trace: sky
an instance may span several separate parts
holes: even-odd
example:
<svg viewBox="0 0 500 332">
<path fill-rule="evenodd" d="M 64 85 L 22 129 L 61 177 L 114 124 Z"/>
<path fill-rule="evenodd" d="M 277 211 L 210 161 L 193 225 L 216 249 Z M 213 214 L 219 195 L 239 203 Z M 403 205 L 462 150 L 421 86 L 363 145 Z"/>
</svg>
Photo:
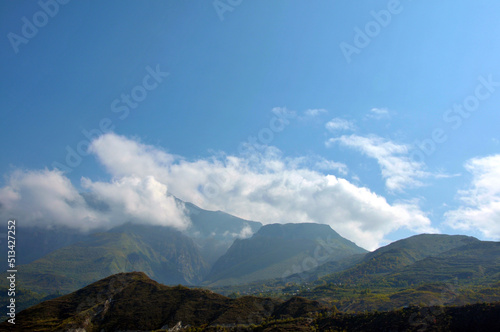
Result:
<svg viewBox="0 0 500 332">
<path fill-rule="evenodd" d="M 43 0 L 0 2 L 1 62 L 0 135 L 0 218 L 16 218 L 19 225 L 68 226 L 86 231 L 129 221 L 167 225 L 183 230 L 190 226 L 184 208 L 172 196 L 210 210 L 219 210 L 262 223 L 310 222 L 325 223 L 345 237 L 368 250 L 417 233 L 466 234 L 484 240 L 500 241 L 500 70 L 498 63 L 500 52 L 500 3 L 493 1 L 286 1 L 242 0 L 188 1 L 91 1 Z"/>
</svg>

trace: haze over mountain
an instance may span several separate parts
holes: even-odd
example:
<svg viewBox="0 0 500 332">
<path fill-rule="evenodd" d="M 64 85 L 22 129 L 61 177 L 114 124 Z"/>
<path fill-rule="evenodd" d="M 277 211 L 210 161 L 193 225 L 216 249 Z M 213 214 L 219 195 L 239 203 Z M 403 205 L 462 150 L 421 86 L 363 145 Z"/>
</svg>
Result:
<svg viewBox="0 0 500 332">
<path fill-rule="evenodd" d="M 32 291 L 48 294 L 73 291 L 90 283 L 115 273 L 139 270 L 146 273 L 151 277 L 165 284 L 199 284 L 204 278 L 213 262 L 221 256 L 237 237 L 247 237 L 261 227 L 260 223 L 241 219 L 219 211 L 210 211 L 204 210 L 190 203 L 186 203 L 187 213 L 190 219 L 190 226 L 183 232 L 167 226 L 126 223 L 108 230 L 84 232 L 70 228 L 60 227 L 48 228 L 43 226 L 37 227 L 20 226 L 18 230 L 20 254 L 25 255 L 20 261 L 19 269 L 23 271 L 23 287 Z M 175 204 L 184 205 L 185 203 L 177 199 Z M 100 203 L 94 200 L 94 204 Z"/>
<path fill-rule="evenodd" d="M 33 291 L 49 294 L 56 292 L 68 293 L 97 280 L 118 272 L 139 270 L 167 284 L 195 284 L 200 282 L 205 274 L 208 267 L 201 256 L 198 249 L 192 240 L 181 233 L 168 227 L 156 226 L 127 224 L 102 233 L 94 233 L 86 240 L 56 250 L 35 261 L 18 267 L 22 274 L 23 286 Z"/>
<path fill-rule="evenodd" d="M 200 253 L 208 264 L 211 265 L 221 256 L 226 252 L 236 238 L 247 238 L 256 232 L 262 225 L 260 222 L 245 220 L 231 215 L 221 211 L 209 211 L 202 209 L 191 203 L 185 203 L 186 208 L 191 222 L 185 234 L 191 237 L 197 244 L 200 248 Z"/>
<path fill-rule="evenodd" d="M 55 250 L 78 242 L 88 240 L 91 233 L 81 231 L 77 229 L 62 226 L 54 227 L 48 227 L 45 225 L 30 227 L 24 225 L 16 227 L 16 260 L 17 264 L 26 264 L 38 259 Z M 7 257 L 7 251 L 10 250 L 6 246 L 0 245 L 0 254 L 3 257 Z"/>
</svg>

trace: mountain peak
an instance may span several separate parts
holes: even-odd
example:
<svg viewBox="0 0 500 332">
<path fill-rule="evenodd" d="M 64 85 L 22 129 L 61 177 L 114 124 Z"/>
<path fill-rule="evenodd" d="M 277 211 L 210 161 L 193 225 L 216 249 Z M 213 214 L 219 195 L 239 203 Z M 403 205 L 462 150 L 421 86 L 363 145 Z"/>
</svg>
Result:
<svg viewBox="0 0 500 332">
<path fill-rule="evenodd" d="M 319 238 L 333 237 L 334 238 L 340 238 L 340 235 L 332 229 L 329 225 L 312 223 L 288 223 L 286 224 L 271 224 L 262 226 L 254 236 L 259 237 L 288 238 L 286 239 L 306 239 L 315 240 Z"/>
<path fill-rule="evenodd" d="M 336 260 L 362 253 L 366 251 L 338 234 L 329 226 L 324 224 L 304 223 L 272 224 L 263 226 L 251 238 L 236 240 L 224 255 L 217 260 L 206 279 L 207 284 L 214 285 L 225 285 L 233 283 L 243 283 L 266 279 L 279 278 L 290 275 L 304 268 L 304 263 L 314 259 L 315 264 L 323 264 L 329 261 Z"/>
</svg>

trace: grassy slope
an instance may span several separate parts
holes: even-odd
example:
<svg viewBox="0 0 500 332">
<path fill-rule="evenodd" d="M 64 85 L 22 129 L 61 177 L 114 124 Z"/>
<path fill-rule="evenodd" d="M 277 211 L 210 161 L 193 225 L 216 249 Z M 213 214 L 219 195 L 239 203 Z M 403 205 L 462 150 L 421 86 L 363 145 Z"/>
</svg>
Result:
<svg viewBox="0 0 500 332">
<path fill-rule="evenodd" d="M 292 298 L 286 302 L 270 298 L 246 297 L 231 299 L 209 291 L 178 286 L 170 287 L 162 285 L 148 278 L 144 273 L 135 272 L 117 274 L 94 283 L 73 293 L 41 303 L 19 313 L 16 318 L 15 327 L 5 322 L 0 325 L 1 331 L 44 331 L 82 329 L 87 331 L 116 330 L 165 330 L 181 322 L 183 326 L 189 325 L 186 331 L 379 331 L 382 326 L 389 330 L 417 331 L 421 330 L 442 331 L 500 331 L 500 303 L 481 304 L 453 307 L 434 306 L 428 307 L 410 307 L 393 311 L 350 314 L 341 313 L 335 308 L 328 308 L 317 302 L 298 297 Z"/>
<path fill-rule="evenodd" d="M 236 240 L 226 253 L 215 263 L 206 279 L 206 284 L 212 286 L 221 286 L 230 284 L 247 283 L 252 281 L 279 278 L 293 274 L 298 270 L 302 270 L 323 264 L 329 261 L 341 259 L 352 255 L 367 252 L 363 249 L 358 247 L 353 243 L 341 237 L 327 225 L 307 224 L 290 224 L 282 225 L 275 224 L 264 226 L 251 238 L 242 240 Z"/>
<path fill-rule="evenodd" d="M 188 284 L 200 282 L 206 272 L 207 267 L 191 240 L 183 236 L 178 232 L 151 227 L 129 226 L 107 232 L 94 234 L 88 240 L 61 248 L 33 262 L 18 267 L 18 275 L 17 285 L 22 291 L 23 301 L 19 303 L 21 309 L 38 302 L 44 297 L 51 294 L 66 294 L 100 279 L 116 273 L 136 270 L 142 271 L 166 284 Z M 4 304 L 8 299 L 5 293 L 0 298 L 0 304 Z M 2 274 L 0 284 L 5 290 L 6 280 Z M 3 316 L 6 307 L 2 305 L 1 312 Z"/>
<path fill-rule="evenodd" d="M 362 261 L 353 267 L 343 271 L 324 276 L 322 280 L 326 282 L 337 283 L 366 283 L 381 276 L 389 274 L 398 271 L 419 261 L 425 258 L 438 255 L 449 250 L 463 246 L 467 244 L 480 243 L 480 241 L 472 237 L 429 234 L 424 234 L 397 241 L 365 255 Z"/>
</svg>

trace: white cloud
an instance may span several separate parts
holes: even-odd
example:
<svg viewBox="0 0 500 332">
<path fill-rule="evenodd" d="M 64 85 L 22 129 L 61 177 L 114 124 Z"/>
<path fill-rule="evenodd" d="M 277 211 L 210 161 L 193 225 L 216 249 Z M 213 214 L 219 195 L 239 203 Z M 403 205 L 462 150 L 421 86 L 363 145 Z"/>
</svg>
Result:
<svg viewBox="0 0 500 332">
<path fill-rule="evenodd" d="M 85 231 L 96 229 L 107 229 L 128 222 L 154 224 L 169 226 L 182 230 L 188 226 L 189 220 L 184 214 L 184 207 L 175 202 L 173 196 L 167 196 L 167 187 L 150 176 L 140 178 L 132 176 L 120 178 L 108 183 L 100 182 L 93 182 L 87 179 L 82 179 L 82 186 L 90 192 L 81 194 L 61 172 L 57 171 L 41 170 L 43 171 L 16 171 L 8 179 L 7 185 L 0 189 L 0 215 L 4 219 L 17 217 L 24 225 L 37 226 L 65 226 Z M 101 207 L 97 208 L 85 197 L 92 197 Z"/>
<path fill-rule="evenodd" d="M 184 207 L 176 202 L 173 196 L 167 195 L 167 186 L 159 182 L 152 176 L 146 176 L 142 178 L 131 176 L 114 180 L 110 182 L 93 182 L 88 179 L 82 179 L 82 186 L 90 191 L 94 194 L 98 201 L 105 202 L 110 208 L 111 212 L 108 217 L 113 224 L 117 224 L 121 223 L 125 220 L 133 221 L 135 223 L 146 223 L 150 224 L 171 226 L 178 229 L 185 229 L 189 222 L 188 218 L 185 216 Z"/>
<path fill-rule="evenodd" d="M 389 118 L 390 116 L 390 115 L 389 111 L 385 108 L 372 108 L 366 116 L 366 118 L 380 120 L 380 119 Z"/>
<path fill-rule="evenodd" d="M 325 128 L 331 132 L 341 131 L 346 130 L 354 130 L 355 128 L 354 123 L 350 121 L 344 119 L 338 118 L 333 118 L 333 119 L 326 123 Z"/>
<path fill-rule="evenodd" d="M 253 234 L 252 228 L 247 224 L 245 224 L 239 233 L 231 233 L 228 231 L 226 231 L 223 235 L 225 236 L 230 235 L 234 238 L 246 239 L 247 238 L 251 237 Z"/>
<path fill-rule="evenodd" d="M 329 112 L 325 109 L 309 109 L 305 111 L 304 110 L 304 115 L 310 117 L 315 117 L 321 114 L 327 113 Z"/>
<path fill-rule="evenodd" d="M 344 236 L 367 248 L 373 249 L 383 240 L 385 235 L 401 227 L 417 231 L 435 231 L 426 215 L 421 211 L 416 203 L 401 202 L 390 205 L 384 197 L 377 195 L 366 188 L 358 187 L 344 179 L 331 175 L 326 175 L 305 166 L 304 158 L 283 158 L 276 148 L 269 148 L 263 153 L 244 158 L 221 154 L 215 157 L 190 161 L 169 154 L 160 150 L 114 134 L 107 134 L 92 143 L 91 150 L 114 177 L 132 173 L 140 179 L 151 175 L 160 182 L 168 185 L 169 192 L 183 200 L 192 202 L 205 209 L 221 210 L 246 219 L 255 220 L 265 223 L 306 222 L 315 222 L 327 224 Z"/>
<path fill-rule="evenodd" d="M 483 233 L 485 237 L 496 240 L 500 240 L 500 154 L 485 157 L 471 159 L 465 164 L 465 168 L 472 174 L 472 181 L 469 189 L 465 190 L 459 191 L 459 198 L 465 204 L 455 210 L 450 211 L 445 214 L 446 221 L 452 228 L 467 230 L 476 229 Z"/>
<path fill-rule="evenodd" d="M 16 218 L 25 225 L 30 225 L 34 226 L 40 224 L 51 226 L 64 225 L 85 230 L 92 228 L 99 222 L 100 217 L 99 212 L 88 208 L 85 200 L 62 173 L 58 171 L 40 170 L 42 171 L 17 171 L 9 176 L 6 186 L 0 189 L 0 213 L 2 219 L 11 218 Z"/>
<path fill-rule="evenodd" d="M 339 233 L 367 249 L 374 249 L 383 241 L 386 235 L 402 227 L 417 232 L 434 232 L 430 220 L 420 209 L 417 202 L 397 202 L 390 204 L 385 198 L 374 193 L 367 188 L 357 186 L 342 178 L 320 172 L 318 163 L 323 162 L 325 167 L 335 168 L 341 172 L 345 165 L 317 158 L 284 158 L 276 148 L 269 148 L 248 158 L 220 154 L 211 158 L 190 161 L 145 144 L 114 134 L 107 134 L 93 141 L 90 150 L 113 176 L 110 182 L 95 182 L 85 178 L 81 181 L 86 193 L 80 193 L 60 171 L 19 171 L 12 174 L 4 187 L 0 189 L 0 214 L 3 219 L 15 216 L 27 224 L 64 225 L 84 230 L 112 227 L 128 221 L 143 223 L 167 225 L 182 229 L 189 223 L 184 214 L 184 207 L 176 203 L 171 194 L 206 209 L 224 211 L 246 219 L 260 221 L 264 223 L 313 222 L 328 224 Z M 248 229 L 243 228 L 237 236 L 248 237 Z M 96 207 L 89 197 L 102 204 Z"/>
<path fill-rule="evenodd" d="M 347 175 L 348 173 L 348 168 L 346 164 L 338 162 L 336 162 L 324 159 L 322 159 L 318 161 L 314 165 L 316 169 L 326 171 L 332 170 L 336 171 L 340 174 L 343 175 Z"/>
<path fill-rule="evenodd" d="M 411 187 L 418 187 L 423 185 L 421 179 L 433 176 L 431 173 L 424 171 L 425 164 L 413 161 L 409 156 L 409 150 L 407 146 L 395 143 L 377 136 L 364 137 L 356 135 L 343 136 L 329 139 L 326 143 L 327 147 L 337 143 L 357 150 L 369 157 L 376 159 L 381 169 L 382 176 L 386 182 L 386 187 L 391 191 L 402 191 L 406 188 Z"/>
<path fill-rule="evenodd" d="M 114 134 L 104 135 L 93 141 L 89 148 L 89 152 L 95 154 L 107 169 L 109 173 L 116 177 L 131 176 L 140 176 L 151 175 L 157 178 L 164 178 L 168 171 L 168 167 L 180 158 L 176 156 L 150 146 L 139 143 Z"/>
</svg>

